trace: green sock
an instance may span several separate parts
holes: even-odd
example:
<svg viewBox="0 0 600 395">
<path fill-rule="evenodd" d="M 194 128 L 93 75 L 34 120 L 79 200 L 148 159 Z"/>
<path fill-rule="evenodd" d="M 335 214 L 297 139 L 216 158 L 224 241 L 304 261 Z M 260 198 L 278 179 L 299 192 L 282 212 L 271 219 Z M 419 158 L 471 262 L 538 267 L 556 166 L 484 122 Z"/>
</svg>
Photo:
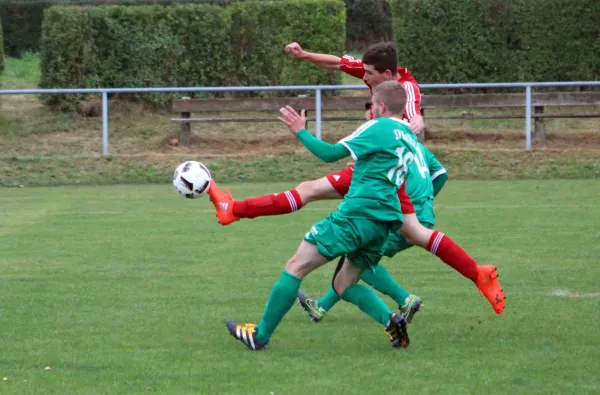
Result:
<svg viewBox="0 0 600 395">
<path fill-rule="evenodd" d="M 389 323 L 391 311 L 387 306 L 375 293 L 372 289 L 360 284 L 353 284 L 344 291 L 341 296 L 344 300 L 356 305 L 362 311 L 386 327 Z"/>
<path fill-rule="evenodd" d="M 341 300 L 340 296 L 337 294 L 332 285 L 330 287 L 327 293 L 322 297 L 318 300 L 318 306 L 326 311 L 329 311 L 335 304 Z"/>
<path fill-rule="evenodd" d="M 385 268 L 379 264 L 374 271 L 364 270 L 360 278 L 362 280 L 373 287 L 378 291 L 393 298 L 399 306 L 403 306 L 407 297 L 409 297 L 409 293 L 404 289 L 393 279 Z"/>
<path fill-rule="evenodd" d="M 284 270 L 278 282 L 274 286 L 271 293 L 263 314 L 262 318 L 257 327 L 257 339 L 264 343 L 268 341 L 286 313 L 290 310 L 298 296 L 298 291 L 302 280 L 296 276 Z"/>
</svg>

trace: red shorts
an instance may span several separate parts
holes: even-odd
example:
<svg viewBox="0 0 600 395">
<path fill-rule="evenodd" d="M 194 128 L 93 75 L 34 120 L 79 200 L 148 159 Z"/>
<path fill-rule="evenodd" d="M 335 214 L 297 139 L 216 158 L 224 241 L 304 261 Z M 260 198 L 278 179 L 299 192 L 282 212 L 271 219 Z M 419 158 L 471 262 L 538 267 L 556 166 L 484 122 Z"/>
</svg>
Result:
<svg viewBox="0 0 600 395">
<path fill-rule="evenodd" d="M 333 187 L 340 195 L 345 196 L 349 189 L 351 183 L 353 171 L 353 167 L 347 167 L 337 172 L 329 174 L 326 177 Z M 409 196 L 406 192 L 406 183 L 405 181 L 398 191 L 398 195 L 401 206 L 401 210 L 403 214 L 414 214 L 415 210 Z"/>
</svg>

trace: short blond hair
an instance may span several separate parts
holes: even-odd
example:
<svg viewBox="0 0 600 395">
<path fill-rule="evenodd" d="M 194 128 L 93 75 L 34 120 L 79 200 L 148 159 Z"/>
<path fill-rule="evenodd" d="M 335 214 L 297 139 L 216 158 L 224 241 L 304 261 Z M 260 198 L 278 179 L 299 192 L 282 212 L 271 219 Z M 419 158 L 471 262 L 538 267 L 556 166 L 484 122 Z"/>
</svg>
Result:
<svg viewBox="0 0 600 395">
<path fill-rule="evenodd" d="M 382 82 L 373 89 L 373 101 L 382 102 L 385 104 L 390 113 L 399 115 L 403 113 L 406 105 L 407 99 L 406 92 L 403 86 L 397 81 L 394 80 Z"/>
</svg>

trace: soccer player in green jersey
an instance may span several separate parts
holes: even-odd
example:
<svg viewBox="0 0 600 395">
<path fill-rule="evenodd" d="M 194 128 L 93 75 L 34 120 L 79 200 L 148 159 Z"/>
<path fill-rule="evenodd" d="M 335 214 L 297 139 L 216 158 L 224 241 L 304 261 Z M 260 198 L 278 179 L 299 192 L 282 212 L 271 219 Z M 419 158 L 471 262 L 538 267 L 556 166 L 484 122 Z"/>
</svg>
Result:
<svg viewBox="0 0 600 395">
<path fill-rule="evenodd" d="M 407 347 L 409 343 L 405 318 L 392 312 L 371 288 L 357 283 L 363 271 L 376 269 L 390 232 L 399 230 L 404 220 L 397 191 L 404 183 L 410 166 L 419 156 L 417 136 L 410 130 L 407 122 L 400 119 L 406 103 L 406 94 L 403 87 L 396 80 L 379 84 L 374 90 L 373 111 L 376 118 L 365 123 L 353 133 L 336 144 L 331 144 L 315 139 L 305 128 L 305 114 L 299 115 L 289 106 L 281 109 L 283 117 L 279 118 L 310 152 L 324 161 L 331 162 L 351 156 L 355 161 L 352 184 L 343 202 L 338 206 L 338 210 L 313 226 L 305 236 L 294 256 L 289 260 L 278 282 L 274 286 L 259 324 L 239 325 L 229 319 L 226 324 L 231 335 L 252 350 L 259 350 L 266 346 L 279 323 L 296 300 L 302 279 L 312 271 L 337 257 L 343 256 L 347 257 L 337 270 L 333 280 L 334 291 L 344 300 L 354 304 L 385 327 L 393 347 Z"/>
<path fill-rule="evenodd" d="M 441 190 L 447 180 L 447 170 L 427 148 L 419 143 L 416 148 L 418 154 L 410 165 L 406 181 L 406 192 L 411 198 L 419 222 L 429 229 L 434 228 L 435 218 L 433 210 L 433 200 Z M 407 323 L 411 322 L 415 313 L 419 311 L 422 303 L 421 298 L 408 292 L 390 276 L 385 267 L 380 264 L 372 271 L 364 271 L 361 275 L 360 279 L 382 293 L 391 297 L 398 304 L 402 316 L 406 319 Z M 310 319 L 314 322 L 319 322 L 340 299 L 334 288 L 330 287 L 329 291 L 319 299 L 313 299 L 301 290 L 298 295 L 298 302 L 308 314 Z M 383 256 L 392 257 L 396 254 L 413 246 L 400 232 L 391 232 L 384 248 Z"/>
<path fill-rule="evenodd" d="M 353 168 L 348 167 L 316 180 L 303 182 L 296 188 L 284 192 L 235 201 L 228 191 L 222 191 L 213 176 L 208 192 L 211 201 L 221 224 L 228 225 L 242 218 L 253 218 L 266 215 L 278 215 L 296 211 L 316 200 L 343 198 L 348 193 L 353 175 Z M 398 81 L 405 88 L 407 96 L 407 105 L 397 118 L 407 121 L 417 133 L 423 126 L 423 120 L 418 111 L 420 96 L 417 83 L 407 69 L 397 65 L 397 48 L 391 43 L 379 43 L 371 45 L 363 55 L 363 60 L 346 57 L 341 58 L 333 55 L 313 53 L 305 51 L 296 43 L 290 43 L 285 50 L 296 58 L 312 62 L 321 67 L 332 70 L 337 69 L 361 79 L 372 89 L 385 81 Z M 505 297 L 499 282 L 496 268 L 492 265 L 480 265 L 457 243 L 449 236 L 436 230 L 427 228 L 420 223 L 410 203 L 410 197 L 401 188 L 398 192 L 404 215 L 404 221 L 401 232 L 411 244 L 424 248 L 465 277 L 472 281 L 478 289 L 486 298 L 496 313 L 501 315 L 505 306 Z"/>
</svg>

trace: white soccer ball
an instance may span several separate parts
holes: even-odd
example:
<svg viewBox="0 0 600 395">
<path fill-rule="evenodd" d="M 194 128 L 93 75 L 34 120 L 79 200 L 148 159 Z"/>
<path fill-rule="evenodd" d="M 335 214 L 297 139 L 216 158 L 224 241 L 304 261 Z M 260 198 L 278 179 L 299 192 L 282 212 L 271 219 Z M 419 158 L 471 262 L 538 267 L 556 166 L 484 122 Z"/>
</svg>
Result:
<svg viewBox="0 0 600 395">
<path fill-rule="evenodd" d="M 210 173 L 207 167 L 201 163 L 196 161 L 187 161 L 178 166 L 174 173 L 173 180 L 173 184 L 178 193 L 189 199 L 197 198 L 205 194 L 208 190 L 211 179 Z"/>
</svg>

